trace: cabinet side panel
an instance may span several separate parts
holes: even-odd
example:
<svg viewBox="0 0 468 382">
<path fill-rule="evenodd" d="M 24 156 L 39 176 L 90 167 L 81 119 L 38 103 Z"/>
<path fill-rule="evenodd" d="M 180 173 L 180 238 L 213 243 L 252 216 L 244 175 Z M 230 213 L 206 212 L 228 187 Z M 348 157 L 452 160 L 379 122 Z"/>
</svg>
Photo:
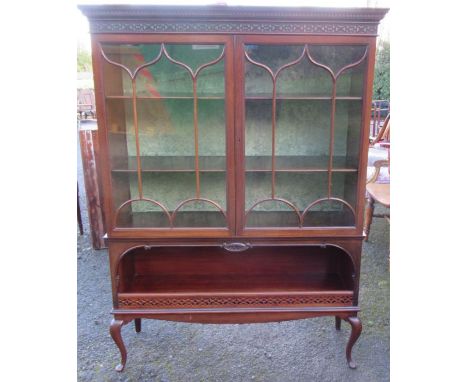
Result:
<svg viewBox="0 0 468 382">
<path fill-rule="evenodd" d="M 369 135 L 373 86 L 374 71 L 376 48 L 376 38 L 371 38 L 368 44 L 368 61 L 366 72 L 366 79 L 364 84 L 363 99 L 361 136 L 360 151 L 359 176 L 357 191 L 356 212 L 356 228 L 359 233 L 363 232 L 364 209 L 365 201 L 365 192 L 367 173 L 367 167 L 369 143 Z"/>
</svg>

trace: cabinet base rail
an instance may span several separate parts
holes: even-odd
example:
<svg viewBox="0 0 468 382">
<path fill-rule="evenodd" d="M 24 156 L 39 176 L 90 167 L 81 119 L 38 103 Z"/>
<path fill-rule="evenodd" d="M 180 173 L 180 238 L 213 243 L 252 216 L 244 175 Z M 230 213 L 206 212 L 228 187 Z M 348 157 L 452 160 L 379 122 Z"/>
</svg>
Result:
<svg viewBox="0 0 468 382">
<path fill-rule="evenodd" d="M 362 332 L 362 324 L 357 315 L 359 308 L 354 306 L 337 309 L 329 308 L 301 308 L 297 309 L 287 308 L 269 308 L 255 309 L 251 308 L 221 309 L 171 309 L 137 310 L 124 310 L 116 309 L 112 312 L 114 316 L 110 325 L 110 334 L 120 352 L 121 360 L 114 370 L 121 372 L 125 369 L 127 358 L 127 351 L 121 335 L 121 328 L 134 320 L 135 330 L 138 334 L 142 328 L 142 318 L 193 323 L 220 324 L 261 323 L 303 319 L 324 316 L 335 316 L 335 330 L 341 330 L 341 321 L 343 320 L 349 323 L 351 327 L 351 333 L 347 343 L 345 352 L 348 365 L 351 369 L 355 369 L 356 365 L 352 358 L 352 349 Z"/>
</svg>

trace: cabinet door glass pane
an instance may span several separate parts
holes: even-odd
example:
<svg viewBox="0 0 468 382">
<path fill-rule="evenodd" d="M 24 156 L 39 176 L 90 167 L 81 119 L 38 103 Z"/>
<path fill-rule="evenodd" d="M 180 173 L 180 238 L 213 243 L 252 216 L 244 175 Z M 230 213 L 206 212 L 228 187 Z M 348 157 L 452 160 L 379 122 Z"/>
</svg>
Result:
<svg viewBox="0 0 468 382">
<path fill-rule="evenodd" d="M 110 165 L 112 173 L 113 197 L 117 227 L 148 227 L 171 228 L 198 227 L 227 227 L 226 180 L 226 135 L 225 108 L 224 45 L 164 44 L 102 44 L 102 51 L 104 70 L 104 90 L 106 101 L 108 135 L 110 146 Z"/>
<path fill-rule="evenodd" d="M 355 226 L 356 193 L 361 132 L 362 94 L 367 52 L 366 46 L 356 45 L 244 45 L 245 63 L 245 223 L 247 227 L 306 227 Z"/>
</svg>

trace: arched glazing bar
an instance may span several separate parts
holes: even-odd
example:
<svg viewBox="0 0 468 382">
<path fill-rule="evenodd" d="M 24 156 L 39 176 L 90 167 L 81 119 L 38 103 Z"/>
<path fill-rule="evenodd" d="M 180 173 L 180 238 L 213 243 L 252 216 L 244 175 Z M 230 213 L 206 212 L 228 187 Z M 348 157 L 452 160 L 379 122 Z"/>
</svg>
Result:
<svg viewBox="0 0 468 382">
<path fill-rule="evenodd" d="M 332 95 L 331 104 L 330 127 L 330 133 L 328 161 L 328 167 L 327 171 L 328 175 L 328 189 L 327 194 L 329 199 L 331 198 L 332 172 L 334 149 L 335 127 L 336 99 L 337 81 L 340 75 L 347 70 L 357 66 L 362 63 L 367 56 L 368 50 L 367 46 L 363 56 L 359 60 L 348 65 L 342 68 L 335 74 L 331 68 L 325 65 L 320 63 L 312 57 L 308 46 L 306 46 L 307 53 L 307 57 L 311 63 L 317 66 L 326 70 L 330 75 L 332 79 Z"/>
<path fill-rule="evenodd" d="M 271 77 L 273 82 L 272 99 L 272 145 L 271 149 L 272 155 L 271 161 L 272 171 L 271 194 L 271 198 L 275 200 L 275 184 L 276 180 L 275 176 L 276 168 L 275 154 L 276 148 L 275 142 L 276 136 L 276 115 L 277 93 L 276 89 L 277 85 L 277 78 L 281 71 L 298 63 L 302 60 L 306 53 L 306 45 L 304 48 L 300 56 L 295 60 L 282 66 L 274 73 L 269 67 L 254 60 L 248 55 L 247 51 L 244 51 L 245 56 L 248 62 L 249 62 L 256 66 L 260 67 L 264 69 L 268 72 Z"/>
<path fill-rule="evenodd" d="M 172 229 L 173 223 L 173 218 L 166 206 L 165 206 L 161 203 L 152 199 L 146 198 L 141 198 L 128 200 L 121 204 L 117 209 L 114 218 L 114 226 L 117 226 L 118 224 L 119 219 L 119 215 L 124 207 L 132 203 L 137 202 L 147 202 L 153 204 L 161 209 L 167 218 L 168 220 L 169 225 Z"/>
<path fill-rule="evenodd" d="M 141 65 L 135 69 L 133 73 L 125 66 L 109 59 L 106 55 L 101 46 L 101 54 L 103 57 L 109 64 L 117 66 L 125 70 L 125 71 L 130 77 L 132 85 L 132 98 L 133 120 L 135 135 L 136 154 L 137 164 L 138 190 L 140 200 L 144 199 L 143 198 L 142 179 L 142 171 L 140 149 L 139 131 L 138 120 L 137 106 L 136 93 L 136 77 L 139 71 L 158 62 L 161 58 L 163 53 L 163 45 L 162 43 L 158 55 L 152 60 L 148 62 Z"/>
<path fill-rule="evenodd" d="M 197 77 L 200 72 L 204 69 L 208 67 L 216 64 L 224 58 L 225 52 L 224 46 L 220 55 L 214 60 L 202 65 L 195 70 L 195 72 L 187 65 L 182 62 L 176 60 L 171 57 L 167 51 L 165 46 L 166 45 L 162 44 L 162 50 L 167 59 L 171 62 L 182 67 L 183 68 L 188 71 L 192 79 L 194 103 L 193 105 L 194 125 L 194 136 L 195 158 L 196 189 L 196 198 L 200 198 L 200 179 L 199 156 L 199 140 L 198 117 L 198 107 L 197 84 Z"/>
<path fill-rule="evenodd" d="M 186 205 L 193 202 L 204 202 L 209 204 L 215 207 L 222 214 L 225 221 L 227 222 L 227 215 L 226 213 L 219 204 L 209 199 L 205 198 L 197 197 L 198 198 L 193 198 L 185 200 L 179 203 L 177 207 L 176 207 L 171 215 L 170 219 L 171 223 L 171 228 L 174 224 L 174 220 L 175 222 L 177 212 L 185 205 Z"/>
<path fill-rule="evenodd" d="M 327 197 L 325 198 L 321 198 L 316 200 L 308 205 L 304 210 L 301 215 L 301 227 L 304 223 L 305 217 L 309 210 L 316 205 L 328 201 L 335 201 L 341 203 L 352 212 L 354 220 L 356 218 L 356 214 L 354 209 L 349 203 L 344 200 L 340 198 L 332 197 Z"/>
<path fill-rule="evenodd" d="M 299 211 L 295 205 L 291 202 L 285 199 L 276 197 L 274 198 L 269 198 L 260 200 L 253 204 L 246 213 L 245 216 L 245 220 L 247 221 L 249 215 L 254 209 L 256 207 L 263 203 L 271 201 L 278 202 L 286 205 L 291 208 L 291 209 L 295 214 L 298 220 L 298 225 L 302 227 L 302 217 Z"/>
</svg>

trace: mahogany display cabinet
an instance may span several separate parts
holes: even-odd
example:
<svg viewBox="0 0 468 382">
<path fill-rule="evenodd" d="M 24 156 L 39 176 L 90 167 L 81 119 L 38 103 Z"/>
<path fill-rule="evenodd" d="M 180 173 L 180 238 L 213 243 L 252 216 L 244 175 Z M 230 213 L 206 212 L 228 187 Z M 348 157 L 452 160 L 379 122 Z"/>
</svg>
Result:
<svg viewBox="0 0 468 382">
<path fill-rule="evenodd" d="M 206 6 L 79 6 L 90 22 L 99 137 L 113 303 L 110 333 L 121 353 L 120 372 L 128 359 L 120 327 L 134 320 L 136 332 L 141 331 L 141 318 L 203 323 L 251 323 L 301 319 L 320 316 L 334 316 L 337 330 L 345 319 L 353 328 L 345 351 L 349 367 L 355 368 L 350 352 L 361 331 L 358 300 L 367 156 L 377 25 L 388 10 L 367 8 L 285 8 Z"/>
</svg>

